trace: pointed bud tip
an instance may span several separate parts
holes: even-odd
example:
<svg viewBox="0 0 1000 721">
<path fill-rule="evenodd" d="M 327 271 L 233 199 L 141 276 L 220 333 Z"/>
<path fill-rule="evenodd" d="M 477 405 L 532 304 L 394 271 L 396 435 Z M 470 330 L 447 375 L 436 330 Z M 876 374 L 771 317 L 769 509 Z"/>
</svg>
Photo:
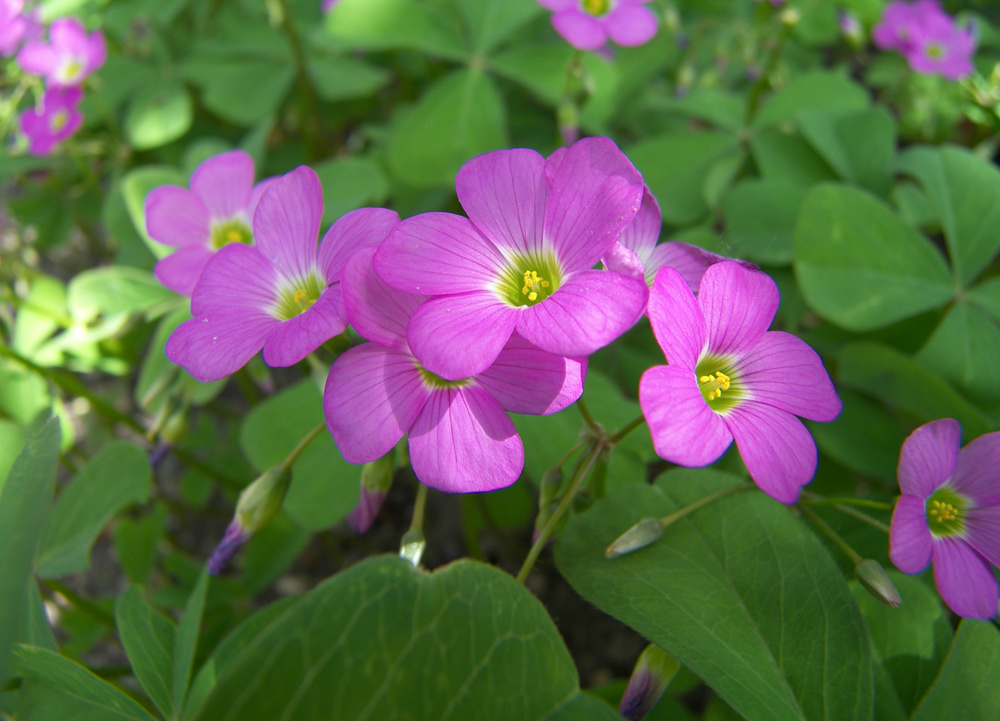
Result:
<svg viewBox="0 0 1000 721">
<path fill-rule="evenodd" d="M 870 559 L 863 559 L 855 568 L 856 577 L 863 587 L 875 598 L 886 605 L 897 609 L 902 603 L 901 596 L 884 569 L 877 561 Z"/>
<path fill-rule="evenodd" d="M 658 518 L 645 518 L 638 522 L 615 540 L 605 551 L 606 558 L 613 559 L 628 554 L 652 544 L 662 536 L 662 527 Z"/>
<path fill-rule="evenodd" d="M 639 657 L 622 698 L 619 709 L 620 715 L 628 721 L 638 721 L 647 715 L 656 705 L 680 667 L 680 663 L 668 653 L 654 644 L 650 644 Z"/>
</svg>

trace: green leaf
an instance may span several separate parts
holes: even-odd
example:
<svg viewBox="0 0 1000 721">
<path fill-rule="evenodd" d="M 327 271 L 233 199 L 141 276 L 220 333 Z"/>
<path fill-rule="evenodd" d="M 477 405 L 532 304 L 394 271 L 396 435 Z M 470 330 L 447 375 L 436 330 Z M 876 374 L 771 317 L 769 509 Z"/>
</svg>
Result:
<svg viewBox="0 0 1000 721">
<path fill-rule="evenodd" d="M 962 423 L 966 440 L 992 431 L 990 423 L 978 410 L 962 397 L 944 380 L 909 357 L 892 348 L 875 343 L 857 342 L 844 347 L 838 358 L 836 380 L 839 385 L 868 393 L 893 406 L 917 414 L 920 424 L 942 418 L 953 418 Z"/>
<path fill-rule="evenodd" d="M 983 369 L 991 367 L 1000 356 L 1000 330 L 993 320 L 973 305 L 964 301 L 958 301 L 952 306 L 941 323 L 927 342 L 916 355 L 917 360 L 936 372 L 980 405 L 991 405 L 1000 402 L 1000 389 L 991 384 L 983 383 Z"/>
<path fill-rule="evenodd" d="M 8 474 L 23 446 L 25 438 L 22 426 L 16 422 L 0 418 L 0 491 L 2 489 Z"/>
<path fill-rule="evenodd" d="M 705 196 L 705 187 L 709 174 L 716 162 L 738 149 L 739 143 L 735 135 L 725 132 L 711 131 L 671 133 L 645 140 L 629 148 L 626 153 L 640 171 L 659 202 L 664 223 L 674 225 L 691 225 L 708 212 Z"/>
<path fill-rule="evenodd" d="M 119 518 L 114 529 L 114 546 L 122 569 L 133 584 L 145 586 L 156 561 L 158 544 L 166 533 L 167 511 L 165 504 L 158 503 L 152 513 L 138 519 L 133 519 L 127 516 Z"/>
<path fill-rule="evenodd" d="M 866 89 L 849 79 L 844 73 L 836 72 L 817 71 L 798 75 L 787 86 L 770 98 L 757 115 L 753 124 L 758 129 L 798 119 L 804 111 L 822 111 L 834 114 L 846 113 L 867 108 L 870 104 Z"/>
<path fill-rule="evenodd" d="M 398 178 L 415 187 L 451 186 L 458 168 L 475 155 L 506 146 L 505 113 L 503 101 L 491 78 L 480 70 L 467 68 L 453 71 L 433 83 L 413 107 L 397 114 L 388 143 L 387 154 L 389 166 Z"/>
<path fill-rule="evenodd" d="M 827 319 L 850 330 L 863 331 L 882 327 L 945 303 L 955 293 L 947 266 L 936 247 L 905 223 L 886 206 L 864 191 L 847 186 L 824 184 L 812 189 L 801 204 L 794 242 L 796 277 L 809 305 Z"/>
<path fill-rule="evenodd" d="M 794 230 L 799 206 L 806 192 L 799 186 L 779 181 L 748 179 L 739 183 L 725 196 L 722 206 L 727 239 L 736 254 L 742 258 L 772 264 L 787 264 L 791 262 Z"/>
<path fill-rule="evenodd" d="M 154 717 L 124 693 L 76 663 L 50 650 L 33 646 L 21 645 L 15 651 L 17 672 L 22 676 L 42 682 L 75 700 L 83 713 L 102 712 L 107 719 L 131 719 L 135 721 L 156 721 Z"/>
<path fill-rule="evenodd" d="M 996 322 L 1000 323 L 1000 277 L 995 277 L 984 281 L 975 286 L 968 294 L 969 301 L 978 308 L 991 316 Z"/>
<path fill-rule="evenodd" d="M 104 446 L 58 497 L 50 523 L 43 538 L 38 559 L 38 574 L 47 579 L 86 569 L 89 565 L 90 549 L 104 527 L 118 511 L 130 505 L 144 502 L 148 498 L 152 480 L 152 472 L 145 452 L 130 442 L 114 441 Z"/>
<path fill-rule="evenodd" d="M 872 678 L 868 643 L 863 622 L 842 575 L 822 544 L 782 505 L 755 491 L 744 491 L 719 500 L 664 529 L 663 536 L 653 545 L 612 561 L 604 558 L 605 547 L 643 517 L 662 517 L 710 493 L 739 482 L 737 478 L 713 471 L 684 469 L 663 474 L 656 486 L 633 484 L 619 489 L 573 520 L 556 542 L 556 565 L 579 594 L 667 651 L 700 677 L 747 720 L 828 719 L 868 721 L 872 715 Z"/>
<path fill-rule="evenodd" d="M 912 717 L 912 721 L 938 721 L 943 718 L 952 721 L 995 721 L 1000 704 L 1000 686 L 989 681 L 1000 676 L 1000 631 L 990 622 L 966 619 L 961 622 L 945 662 L 937 679 L 925 696 Z"/>
<path fill-rule="evenodd" d="M 37 352 L 52 335 L 64 327 L 68 321 L 66 314 L 66 286 L 58 279 L 40 273 L 32 279 L 28 295 L 21 303 L 15 318 L 12 347 L 23 355 L 33 358 Z M 55 364 L 60 361 L 56 357 Z"/>
<path fill-rule="evenodd" d="M 268 59 L 235 60 L 227 59 L 200 59 L 188 61 L 183 67 L 184 76 L 200 87 L 202 91 L 201 100 L 206 107 L 224 120 L 244 126 L 251 126 L 277 112 L 282 101 L 289 91 L 294 81 L 295 71 L 291 64 Z"/>
<path fill-rule="evenodd" d="M 192 673 L 195 655 L 197 648 L 209 579 L 207 568 L 203 568 L 187 601 L 174 637 L 173 654 L 173 684 L 172 688 L 173 706 L 178 712 L 184 708 Z"/>
<path fill-rule="evenodd" d="M 137 150 L 145 150 L 159 147 L 180 138 L 190 129 L 193 119 L 193 104 L 190 96 L 184 86 L 172 81 L 163 81 L 145 87 L 131 100 L 125 118 L 125 131 L 131 145 Z"/>
<path fill-rule="evenodd" d="M 321 99 L 330 102 L 354 98 L 368 97 L 374 94 L 389 81 L 389 75 L 387 71 L 374 65 L 350 57 L 310 56 L 306 62 L 309 75 L 315 85 L 316 91 Z"/>
<path fill-rule="evenodd" d="M 471 34 L 471 49 L 476 56 L 484 56 L 505 40 L 514 30 L 542 12 L 536 0 L 456 0 L 457 9 L 465 21 Z"/>
<path fill-rule="evenodd" d="M 323 432 L 307 448 L 292 467 L 292 480 L 283 503 L 283 508 L 294 521 L 307 530 L 321 530 L 331 526 L 346 516 L 359 501 L 360 466 L 346 463 L 327 432 Z M 305 380 L 279 393 L 256 406 L 245 419 L 240 432 L 240 443 L 244 453 L 256 470 L 263 471 L 282 462 L 288 454 L 313 428 L 324 422 L 321 395 L 312 382 Z"/>
<path fill-rule="evenodd" d="M 21 636 L 22 625 L 27 617 L 26 603 L 35 554 L 50 514 L 55 483 L 60 434 L 58 419 L 51 417 L 30 429 L 23 449 L 15 461 L 0 494 L 0 574 L 0 682 L 4 685 L 10 676 L 11 666 L 11 647 Z"/>
<path fill-rule="evenodd" d="M 755 131 L 751 137 L 750 144 L 752 156 L 764 179 L 799 187 L 803 190 L 816 183 L 836 180 L 836 173 L 800 133 L 781 127 Z"/>
<path fill-rule="evenodd" d="M 75 276 L 70 282 L 68 290 L 68 308 L 77 322 L 87 322 L 102 314 L 111 315 L 122 313 L 143 313 L 168 308 L 178 301 L 178 295 L 162 286 L 149 271 L 115 265 L 86 270 Z"/>
<path fill-rule="evenodd" d="M 373 50 L 397 48 L 407 48 L 421 50 L 450 59 L 461 60 L 468 56 L 465 44 L 459 33 L 427 4 L 409 0 L 340 0 L 326 16 L 325 28 L 328 34 L 345 43 L 348 47 Z"/>
<path fill-rule="evenodd" d="M 508 575 L 493 567 L 462 559 L 428 575 L 399 558 L 384 556 L 364 561 L 336 575 L 300 599 L 266 626 L 223 674 L 194 718 L 215 721 L 252 721 L 285 717 L 302 721 L 338 719 L 394 721 L 407 718 L 500 720 L 573 719 L 615 719 L 605 705 L 575 699 L 579 694 L 577 672 L 557 630 L 542 605 Z"/>
<path fill-rule="evenodd" d="M 115 607 L 116 626 L 134 675 L 152 702 L 165 718 L 175 718 L 171 692 L 171 682 L 173 670 L 174 625 L 168 618 L 152 608 L 143 597 L 142 593 L 134 587 L 130 587 L 118 597 Z"/>
<path fill-rule="evenodd" d="M 556 44 L 549 46 L 520 46 L 497 55 L 490 60 L 490 67 L 498 73 L 522 85 L 551 106 L 556 106 L 561 100 L 568 65 L 575 51 L 567 45 Z"/>
<path fill-rule="evenodd" d="M 893 692 L 905 714 L 904 718 L 909 716 L 937 675 L 953 636 L 948 616 L 935 593 L 918 579 L 889 569 L 890 579 L 900 593 L 903 603 L 899 608 L 890 608 L 873 597 L 856 582 L 851 584 L 853 593 L 865 618 L 873 646 L 873 654 L 891 680 Z"/>
<path fill-rule="evenodd" d="M 384 202 L 388 194 L 388 182 L 379 165 L 365 158 L 346 158 L 326 161 L 313 166 L 321 181 L 323 192 L 323 224 L 331 224 L 347 212 L 365 206 L 376 206 Z"/>
<path fill-rule="evenodd" d="M 152 240 L 147 233 L 144 209 L 145 198 L 152 189 L 167 184 L 186 186 L 188 180 L 175 169 L 167 166 L 145 166 L 129 171 L 122 179 L 121 187 L 127 210 L 137 231 L 156 258 L 161 258 L 173 252 L 174 248 Z"/>
<path fill-rule="evenodd" d="M 824 112 L 808 112 L 801 115 L 798 125 L 804 136 L 817 151 L 836 172 L 841 179 L 863 187 L 880 196 L 887 197 L 892 183 L 891 170 L 895 159 L 896 139 L 896 128 L 892 117 L 885 108 L 877 107 L 835 116 Z"/>
<path fill-rule="evenodd" d="M 838 393 L 844 405 L 840 414 L 834 421 L 826 423 L 804 421 L 822 452 L 849 468 L 873 476 L 883 478 L 895 483 L 899 458 L 899 450 L 906 436 L 899 423 L 889 413 L 884 406 L 861 394 L 839 387 Z"/>
<path fill-rule="evenodd" d="M 900 158 L 899 166 L 902 171 L 914 177 L 924 189 L 943 230 L 956 280 L 964 286 L 973 280 L 993 258 L 1000 247 L 1000 205 L 995 201 L 1000 195 L 1000 171 L 991 163 L 978 157 L 967 150 L 953 147 L 937 148 L 917 147 L 909 150 Z"/>
</svg>

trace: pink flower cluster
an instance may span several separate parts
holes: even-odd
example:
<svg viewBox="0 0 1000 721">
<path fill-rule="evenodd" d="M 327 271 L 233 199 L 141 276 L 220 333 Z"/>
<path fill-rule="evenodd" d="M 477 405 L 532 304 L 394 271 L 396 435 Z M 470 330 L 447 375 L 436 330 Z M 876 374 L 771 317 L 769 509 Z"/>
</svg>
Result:
<svg viewBox="0 0 1000 721">
<path fill-rule="evenodd" d="M 912 3 L 901 0 L 895 0 L 886 7 L 881 20 L 871 31 L 875 45 L 884 50 L 894 50 L 902 54 L 915 72 L 923 74 L 937 74 L 952 80 L 958 80 L 973 72 L 972 58 L 975 51 L 975 37 L 972 27 L 961 27 L 942 10 L 937 0 L 916 0 Z"/>
<path fill-rule="evenodd" d="M 44 78 L 45 90 L 35 107 L 22 113 L 19 122 L 20 130 L 26 139 L 28 153 L 41 156 L 51 154 L 57 145 L 75 133 L 82 126 L 83 118 L 78 106 L 83 96 L 82 82 L 105 62 L 107 52 L 104 36 L 99 30 L 89 34 L 80 21 L 73 17 L 57 19 L 46 29 L 40 24 L 34 11 L 26 8 L 23 0 L 0 0 L 0 55 L 9 56 L 16 54 L 16 61 L 23 71 Z M 47 31 L 48 39 L 42 39 Z"/>
<path fill-rule="evenodd" d="M 254 188 L 252 163 L 238 151 L 207 160 L 193 175 L 190 190 L 170 185 L 152 192 L 146 202 L 149 235 L 180 248 L 158 264 L 157 275 L 166 285 L 191 292 L 192 317 L 167 340 L 166 355 L 201 381 L 216 381 L 236 371 L 260 351 L 270 366 L 292 366 L 349 326 L 365 341 L 340 355 L 331 367 L 323 394 L 327 426 L 346 460 L 358 464 L 379 460 L 406 436 L 412 468 L 423 484 L 448 492 L 483 492 L 513 484 L 523 469 L 524 449 L 508 413 L 543 415 L 561 411 L 581 396 L 590 354 L 615 340 L 647 313 L 670 364 L 651 369 L 642 380 L 639 397 L 659 455 L 682 465 L 701 466 L 716 460 L 734 438 L 753 478 L 769 495 L 791 503 L 816 470 L 816 446 L 796 415 L 830 421 L 841 405 L 818 356 L 795 336 L 766 331 L 779 301 L 773 281 L 750 264 L 732 261 L 682 243 L 657 244 L 661 225 L 658 205 L 631 162 L 607 138 L 586 138 L 545 158 L 528 148 L 493 152 L 469 160 L 456 175 L 456 194 L 466 214 L 426 213 L 400 221 L 394 212 L 377 208 L 357 209 L 335 222 L 317 246 L 323 194 L 316 173 L 304 166 Z"/>
</svg>

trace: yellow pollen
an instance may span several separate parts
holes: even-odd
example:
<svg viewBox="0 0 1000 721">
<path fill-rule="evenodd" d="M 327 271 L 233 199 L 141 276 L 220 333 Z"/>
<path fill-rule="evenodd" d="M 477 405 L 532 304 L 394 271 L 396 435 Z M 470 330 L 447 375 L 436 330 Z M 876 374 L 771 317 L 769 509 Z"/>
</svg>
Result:
<svg viewBox="0 0 1000 721">
<path fill-rule="evenodd" d="M 544 288 L 549 287 L 550 283 L 539 276 L 536 271 L 525 271 L 523 277 L 524 285 L 522 289 L 522 294 L 528 296 L 529 301 L 535 301 L 538 297 L 538 292 L 533 289 L 537 286 Z"/>
<path fill-rule="evenodd" d="M 307 294 L 306 290 L 300 288 L 295 291 L 293 295 L 293 303 L 300 304 L 306 298 Z"/>
<path fill-rule="evenodd" d="M 594 16 L 598 16 L 602 15 L 608 11 L 610 3 L 609 0 L 582 0 L 582 6 L 585 11 Z"/>
<path fill-rule="evenodd" d="M 936 500 L 931 502 L 933 507 L 929 512 L 930 516 L 938 517 L 934 520 L 947 521 L 956 519 L 960 513 L 951 503 L 942 503 Z"/>
<path fill-rule="evenodd" d="M 227 241 L 231 243 L 239 242 L 242 237 L 238 230 L 234 229 L 229 229 L 225 235 Z"/>
<path fill-rule="evenodd" d="M 67 113 L 64 111 L 59 111 L 54 116 L 51 122 L 51 128 L 55 131 L 61 130 L 67 124 L 68 120 Z"/>
<path fill-rule="evenodd" d="M 712 376 L 706 375 L 699 377 L 699 383 L 709 386 L 708 399 L 713 400 L 720 397 L 723 390 L 729 390 L 730 386 L 730 378 L 719 370 Z"/>
</svg>

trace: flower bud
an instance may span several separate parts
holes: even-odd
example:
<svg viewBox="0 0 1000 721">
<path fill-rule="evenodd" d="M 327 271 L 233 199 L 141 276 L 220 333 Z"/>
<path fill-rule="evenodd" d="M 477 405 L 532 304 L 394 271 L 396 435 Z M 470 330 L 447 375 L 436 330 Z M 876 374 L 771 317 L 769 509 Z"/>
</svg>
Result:
<svg viewBox="0 0 1000 721">
<path fill-rule="evenodd" d="M 233 519 L 227 528 L 223 539 L 213 552 L 208 562 L 208 570 L 213 576 L 221 573 L 235 552 L 257 531 L 264 527 L 276 514 L 280 508 L 291 477 L 290 471 L 278 466 L 266 471 L 241 492 Z"/>
<path fill-rule="evenodd" d="M 620 536 L 606 549 L 605 556 L 609 559 L 614 559 L 645 547 L 653 543 L 662 536 L 662 528 L 659 518 L 644 518 L 633 526 Z"/>
<path fill-rule="evenodd" d="M 660 699 L 670 682 L 680 667 L 680 663 L 666 652 L 654 644 L 650 644 L 639 657 L 622 698 L 619 710 L 621 716 L 629 721 L 638 721 L 648 714 Z"/>
<path fill-rule="evenodd" d="M 391 486 L 395 469 L 394 454 L 392 451 L 375 461 L 364 464 L 361 474 L 361 483 L 359 503 L 349 515 L 347 520 L 352 529 L 361 534 L 366 533 L 371 526 L 386 497 Z"/>
<path fill-rule="evenodd" d="M 902 602 L 900 594 L 891 581 L 883 567 L 877 561 L 870 559 L 865 559 L 858 563 L 855 569 L 856 576 L 860 583 L 871 595 L 884 604 L 893 608 L 898 608 Z"/>
</svg>

